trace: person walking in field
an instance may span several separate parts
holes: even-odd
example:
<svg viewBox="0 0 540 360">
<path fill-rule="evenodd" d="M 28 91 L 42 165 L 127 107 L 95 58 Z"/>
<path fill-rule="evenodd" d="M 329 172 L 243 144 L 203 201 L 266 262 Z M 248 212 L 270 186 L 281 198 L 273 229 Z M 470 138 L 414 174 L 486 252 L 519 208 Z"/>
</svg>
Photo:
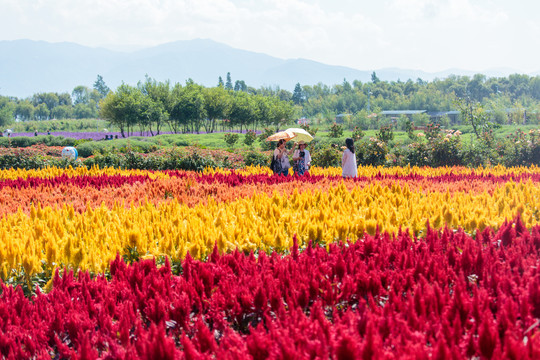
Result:
<svg viewBox="0 0 540 360">
<path fill-rule="evenodd" d="M 346 144 L 346 148 L 343 153 L 342 158 L 342 174 L 343 178 L 347 178 L 351 177 L 353 178 L 357 177 L 357 165 L 354 144 L 353 138 L 347 138 L 345 142 Z"/>
</svg>

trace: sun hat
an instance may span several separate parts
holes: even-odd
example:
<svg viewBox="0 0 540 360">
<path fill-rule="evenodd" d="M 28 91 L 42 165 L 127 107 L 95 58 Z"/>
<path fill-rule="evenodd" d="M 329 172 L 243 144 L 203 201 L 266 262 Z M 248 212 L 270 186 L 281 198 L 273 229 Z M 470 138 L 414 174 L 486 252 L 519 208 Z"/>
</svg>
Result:
<svg viewBox="0 0 540 360">
<path fill-rule="evenodd" d="M 297 143 L 299 146 L 302 145 L 306 145 L 306 143 L 302 140 Z"/>
</svg>

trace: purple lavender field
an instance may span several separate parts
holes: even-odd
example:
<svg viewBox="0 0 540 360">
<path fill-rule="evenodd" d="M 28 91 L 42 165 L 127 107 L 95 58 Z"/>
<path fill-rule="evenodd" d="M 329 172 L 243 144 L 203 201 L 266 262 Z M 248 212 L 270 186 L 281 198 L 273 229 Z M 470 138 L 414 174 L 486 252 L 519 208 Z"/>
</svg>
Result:
<svg viewBox="0 0 540 360">
<path fill-rule="evenodd" d="M 118 138 L 122 138 L 121 132 L 76 132 L 56 131 L 54 132 L 50 132 L 50 136 L 62 136 L 65 138 L 72 138 L 77 140 L 84 139 L 101 140 L 105 140 L 105 136 L 112 137 L 118 136 Z M 14 137 L 31 137 L 35 136 L 35 132 L 21 132 L 19 133 L 13 133 L 9 136 Z M 152 136 L 150 132 L 145 132 L 141 133 L 137 132 L 132 134 L 131 136 L 126 136 L 125 138 L 136 136 L 146 136 L 144 137 Z M 38 132 L 37 134 L 38 136 L 45 135 L 49 135 L 45 132 Z M 172 132 L 162 132 L 159 134 L 172 134 Z"/>
<path fill-rule="evenodd" d="M 119 139 L 123 138 L 120 132 L 106 132 L 102 131 L 98 132 L 76 132 L 56 131 L 54 132 L 50 132 L 50 136 L 62 136 L 65 138 L 72 138 L 77 140 L 84 139 L 91 139 L 95 141 L 100 140 L 105 140 L 107 135 L 108 138 L 116 138 L 116 135 Z M 15 133 L 15 132 L 10 134 L 11 137 L 31 137 L 35 136 L 35 132 L 23 132 Z M 134 137 L 149 137 L 153 135 L 147 131 L 145 132 L 135 132 L 128 136 L 126 134 L 125 138 Z M 225 133 L 230 132 L 239 133 L 241 132 L 237 130 L 231 131 L 225 131 L 227 132 L 217 131 L 213 133 Z M 45 132 L 37 132 L 37 136 L 46 135 L 48 134 Z M 160 132 L 160 135 L 169 134 L 173 134 L 173 132 Z M 199 134 L 206 134 L 206 131 L 200 131 Z M 257 135 L 261 133 L 261 131 L 256 131 Z M 186 134 L 197 134 L 195 133 L 183 133 Z M 246 133 L 245 129 L 241 133 Z"/>
</svg>

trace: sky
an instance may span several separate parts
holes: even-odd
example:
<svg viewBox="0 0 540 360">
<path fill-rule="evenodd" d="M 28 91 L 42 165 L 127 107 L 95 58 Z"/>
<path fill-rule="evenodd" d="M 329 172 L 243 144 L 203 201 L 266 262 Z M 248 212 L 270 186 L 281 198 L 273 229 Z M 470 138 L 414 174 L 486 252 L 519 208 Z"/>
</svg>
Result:
<svg viewBox="0 0 540 360">
<path fill-rule="evenodd" d="M 368 70 L 392 67 L 432 72 L 454 69 L 477 71 L 506 68 L 522 73 L 540 72 L 540 1 L 536 0 L 252 0 L 0 0 L 0 40 L 32 39 L 53 42 L 74 42 L 82 45 L 120 50 L 137 49 L 179 40 L 210 39 L 240 49 L 262 53 L 284 59 L 304 58 L 332 65 L 340 65 L 362 70 Z"/>
</svg>

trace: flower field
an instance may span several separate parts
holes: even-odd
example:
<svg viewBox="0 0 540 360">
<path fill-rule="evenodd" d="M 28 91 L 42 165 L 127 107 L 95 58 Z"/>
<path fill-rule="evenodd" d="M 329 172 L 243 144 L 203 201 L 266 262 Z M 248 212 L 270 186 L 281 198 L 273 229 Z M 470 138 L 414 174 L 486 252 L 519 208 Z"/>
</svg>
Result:
<svg viewBox="0 0 540 360">
<path fill-rule="evenodd" d="M 201 173 L 175 170 L 155 171 L 84 168 L 28 170 L 0 170 L 0 276 L 4 284 L 0 298 L 0 352 L 3 358 L 151 358 L 156 359 L 265 358 L 399 359 L 540 358 L 540 167 L 508 167 L 484 168 L 359 167 L 359 178 L 342 180 L 340 168 L 313 168 L 307 177 L 273 177 L 268 168 L 250 167 L 240 170 L 208 169 Z"/>
</svg>

